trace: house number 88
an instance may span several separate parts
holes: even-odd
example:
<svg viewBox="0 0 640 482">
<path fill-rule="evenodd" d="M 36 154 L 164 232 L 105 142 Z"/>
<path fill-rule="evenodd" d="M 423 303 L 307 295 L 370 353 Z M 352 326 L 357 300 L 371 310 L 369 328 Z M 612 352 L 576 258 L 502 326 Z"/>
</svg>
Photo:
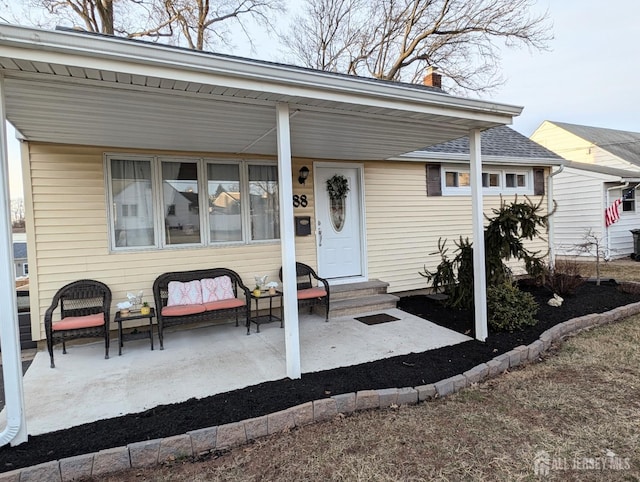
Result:
<svg viewBox="0 0 640 482">
<path fill-rule="evenodd" d="M 293 205 L 295 208 L 300 207 L 307 207 L 308 203 L 307 196 L 303 194 L 304 195 L 293 195 Z"/>
</svg>

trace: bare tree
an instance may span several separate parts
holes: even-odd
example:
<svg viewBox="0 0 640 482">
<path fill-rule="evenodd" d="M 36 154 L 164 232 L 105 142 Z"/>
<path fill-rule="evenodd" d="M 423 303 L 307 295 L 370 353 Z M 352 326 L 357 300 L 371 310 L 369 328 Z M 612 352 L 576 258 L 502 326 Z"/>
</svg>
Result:
<svg viewBox="0 0 640 482">
<path fill-rule="evenodd" d="M 590 227 L 583 233 L 583 242 L 575 244 L 575 248 L 580 252 L 590 255 L 595 255 L 596 275 L 596 284 L 598 287 L 601 283 L 601 268 L 602 260 L 606 260 L 607 254 L 605 243 L 605 238 L 597 233 Z"/>
<path fill-rule="evenodd" d="M 12 199 L 10 203 L 11 205 L 11 214 L 12 228 L 13 232 L 24 232 L 25 226 L 25 219 L 24 202 L 22 198 L 18 199 Z"/>
<path fill-rule="evenodd" d="M 252 37 L 248 27 L 250 20 L 272 29 L 271 14 L 285 11 L 283 0 L 23 0 L 32 6 L 43 10 L 46 14 L 44 18 L 33 22 L 38 25 L 49 27 L 55 22 L 62 20 L 91 32 L 123 36 L 129 38 L 150 38 L 156 40 L 164 38 L 171 43 L 188 46 L 195 49 L 211 48 L 215 44 L 232 45 L 230 25 L 235 21 L 251 42 Z"/>
<path fill-rule="evenodd" d="M 34 0 L 30 2 L 33 6 L 42 8 L 52 17 L 63 18 L 70 21 L 75 25 L 79 19 L 84 29 L 88 31 L 109 34 L 114 34 L 114 0 Z"/>
<path fill-rule="evenodd" d="M 536 15 L 530 13 L 536 0 L 368 0 L 306 0 L 305 12 L 296 18 L 284 39 L 291 53 L 298 63 L 310 67 L 384 79 L 415 82 L 420 80 L 429 66 L 437 66 L 441 72 L 454 82 L 453 90 L 484 91 L 495 87 L 503 81 L 499 75 L 500 60 L 499 49 L 501 43 L 508 47 L 525 46 L 531 49 L 545 49 L 552 37 L 547 13 Z"/>
<path fill-rule="evenodd" d="M 234 21 L 244 32 L 247 39 L 252 43 L 252 36 L 243 20 L 251 20 L 261 24 L 272 31 L 271 14 L 285 11 L 284 4 L 281 0 L 163 0 L 164 12 L 163 18 L 165 22 L 177 25 L 179 40 L 184 40 L 190 48 L 202 50 L 206 47 L 210 48 L 216 44 L 231 45 L 229 24 Z"/>
<path fill-rule="evenodd" d="M 305 14 L 296 16 L 293 27 L 288 35 L 283 36 L 283 41 L 295 55 L 300 63 L 305 66 L 317 69 L 336 72 L 345 72 L 349 70 L 350 49 L 360 43 L 363 26 L 360 14 L 367 5 L 367 0 L 316 0 L 307 2 Z"/>
</svg>

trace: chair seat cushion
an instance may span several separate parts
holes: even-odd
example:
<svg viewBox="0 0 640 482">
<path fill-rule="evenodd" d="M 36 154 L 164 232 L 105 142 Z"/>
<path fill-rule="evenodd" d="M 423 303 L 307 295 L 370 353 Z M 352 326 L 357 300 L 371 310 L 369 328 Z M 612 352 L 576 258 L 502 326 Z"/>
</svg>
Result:
<svg viewBox="0 0 640 482">
<path fill-rule="evenodd" d="M 247 305 L 245 301 L 237 298 L 232 298 L 230 299 L 226 299 L 218 301 L 214 301 L 203 303 L 207 311 L 213 310 L 230 309 L 239 307 Z"/>
<path fill-rule="evenodd" d="M 303 300 L 315 298 L 319 298 L 327 296 L 327 292 L 324 288 L 314 287 L 313 288 L 303 289 L 297 291 L 297 297 L 299 300 Z"/>
<path fill-rule="evenodd" d="M 183 316 L 193 314 L 201 313 L 207 310 L 203 304 L 191 304 L 189 305 L 179 305 L 169 306 L 163 307 L 161 312 L 163 316 Z"/>
<path fill-rule="evenodd" d="M 98 313 L 96 314 L 73 317 L 66 317 L 59 321 L 52 324 L 53 331 L 73 330 L 76 329 L 96 327 L 103 325 L 105 322 L 104 313 Z"/>
</svg>

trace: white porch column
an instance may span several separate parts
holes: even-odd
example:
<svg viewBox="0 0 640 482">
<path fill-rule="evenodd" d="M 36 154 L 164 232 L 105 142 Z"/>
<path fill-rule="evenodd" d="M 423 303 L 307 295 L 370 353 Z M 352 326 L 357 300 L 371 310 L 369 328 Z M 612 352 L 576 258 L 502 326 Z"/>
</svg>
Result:
<svg viewBox="0 0 640 482">
<path fill-rule="evenodd" d="M 485 341 L 488 335 L 486 297 L 485 247 L 484 240 L 484 226 L 482 182 L 481 138 L 479 129 L 472 129 L 469 134 L 470 144 L 470 170 L 472 197 L 473 256 L 474 282 L 475 326 L 476 338 L 480 341 Z"/>
<path fill-rule="evenodd" d="M 7 425 L 0 435 L 0 447 L 7 444 L 16 445 L 27 441 L 27 437 L 22 372 L 20 352 L 19 327 L 17 311 L 11 224 L 6 121 L 4 78 L 0 74 L 0 346 L 2 353 L 2 363 L 7 419 Z"/>
<path fill-rule="evenodd" d="M 280 103 L 276 105 L 277 125 L 277 137 L 279 184 L 280 228 L 281 252 L 283 276 L 283 311 L 284 319 L 286 364 L 287 376 L 292 379 L 301 377 L 298 307 L 297 301 L 295 239 L 293 204 L 291 144 L 290 134 L 289 111 L 288 104 Z"/>
</svg>

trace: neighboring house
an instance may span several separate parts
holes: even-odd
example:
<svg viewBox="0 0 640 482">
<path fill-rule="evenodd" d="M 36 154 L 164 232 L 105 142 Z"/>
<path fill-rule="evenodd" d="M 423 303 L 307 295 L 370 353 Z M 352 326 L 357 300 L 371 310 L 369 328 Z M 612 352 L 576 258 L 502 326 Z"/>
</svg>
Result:
<svg viewBox="0 0 640 482">
<path fill-rule="evenodd" d="M 45 339 L 42 317 L 57 289 L 71 281 L 87 277 L 105 282 L 112 290 L 114 304 L 140 289 L 150 301 L 153 281 L 161 272 L 225 266 L 238 272 L 248 285 L 260 274 L 277 281 L 279 268 L 292 280 L 295 260 L 311 265 L 333 284 L 378 279 L 388 282 L 390 293 L 425 288 L 425 280 L 418 275 L 425 265 L 433 269 L 439 260 L 431 255 L 441 237 L 471 236 L 473 225 L 482 227 L 482 213 L 471 205 L 470 171 L 482 169 L 486 214 L 499 205 L 501 193 L 507 200 L 524 193 L 539 203 L 550 167 L 559 164 L 559 159 L 505 126 L 522 108 L 444 94 L 431 74 L 431 86 L 384 82 L 137 41 L 69 31 L 49 31 L 0 25 L 0 96 L 4 96 L 7 118 L 21 134 L 28 242 L 32 254 L 30 275 L 34 338 Z M 296 377 L 297 309 L 294 284 L 284 286 L 288 374 Z M 350 191 L 343 203 L 336 203 L 327 195 L 327 181 L 337 174 L 346 177 Z M 311 219 L 311 234 L 295 236 L 294 217 Z M 480 167 L 480 151 L 487 165 Z"/>
<path fill-rule="evenodd" d="M 554 197 L 559 205 L 554 217 L 555 235 L 555 250 L 557 255 L 576 255 L 595 256 L 595 249 L 588 253 L 579 247 L 586 242 L 585 235 L 590 231 L 601 240 L 606 256 L 610 258 L 626 257 L 633 253 L 633 236 L 629 230 L 640 229 L 640 208 L 637 204 L 638 194 L 637 188 L 640 182 L 640 133 L 629 132 L 549 121 L 544 121 L 532 135 L 531 139 L 568 160 L 563 171 L 554 177 Z M 625 199 L 619 207 L 620 220 L 608 226 L 605 221 L 605 210 L 621 197 Z"/>
<path fill-rule="evenodd" d="M 13 254 L 15 270 L 15 275 L 16 279 L 21 278 L 28 277 L 29 273 L 29 268 L 27 256 L 27 243 L 14 240 L 13 245 Z"/>
</svg>

